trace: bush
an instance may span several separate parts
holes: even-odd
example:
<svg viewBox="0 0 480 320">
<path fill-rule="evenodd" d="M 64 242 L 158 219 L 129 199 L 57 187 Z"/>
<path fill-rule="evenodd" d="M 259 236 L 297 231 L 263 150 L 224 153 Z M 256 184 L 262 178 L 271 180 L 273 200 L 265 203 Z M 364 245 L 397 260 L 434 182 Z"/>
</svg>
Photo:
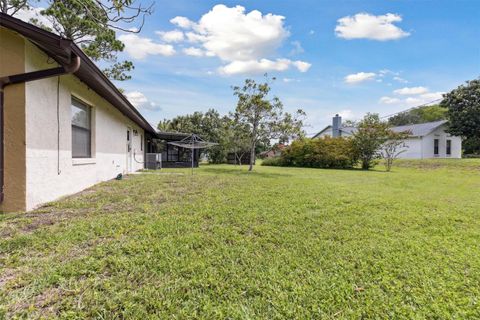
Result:
<svg viewBox="0 0 480 320">
<path fill-rule="evenodd" d="M 281 157 L 277 162 L 284 166 L 310 167 L 319 168 L 351 168 L 355 165 L 357 161 L 354 150 L 352 140 L 348 138 L 339 137 L 337 138 L 323 137 L 325 138 L 305 139 L 295 141 L 283 151 Z"/>
<path fill-rule="evenodd" d="M 474 158 L 472 159 L 480 158 L 480 154 L 465 154 L 461 157 L 466 158 Z"/>
<path fill-rule="evenodd" d="M 261 163 L 262 166 L 284 166 L 284 164 L 283 160 L 281 156 L 277 156 L 277 157 L 264 158 Z"/>
</svg>

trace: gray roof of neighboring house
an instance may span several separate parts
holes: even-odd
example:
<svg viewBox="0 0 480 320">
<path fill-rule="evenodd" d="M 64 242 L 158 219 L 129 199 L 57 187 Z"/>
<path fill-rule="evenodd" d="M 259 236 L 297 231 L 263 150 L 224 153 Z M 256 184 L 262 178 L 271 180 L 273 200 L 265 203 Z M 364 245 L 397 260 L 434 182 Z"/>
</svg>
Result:
<svg viewBox="0 0 480 320">
<path fill-rule="evenodd" d="M 427 135 L 442 125 L 446 124 L 448 120 L 442 120 L 438 121 L 419 124 L 413 124 L 401 126 L 392 127 L 391 129 L 396 132 L 402 132 L 409 131 L 411 137 L 421 137 Z M 343 127 L 339 130 L 349 135 L 353 134 L 357 131 L 357 127 Z M 322 130 L 313 137 L 314 138 L 318 137 L 322 133 L 332 127 L 329 125 Z"/>
<path fill-rule="evenodd" d="M 355 127 L 343 127 L 340 129 L 343 133 L 344 132 L 351 135 L 352 134 L 356 132 L 357 130 L 357 128 Z"/>
<path fill-rule="evenodd" d="M 448 120 L 442 120 L 438 121 L 419 124 L 417 124 L 408 125 L 393 127 L 392 130 L 396 132 L 400 132 L 409 131 L 411 136 L 415 136 L 418 137 L 427 135 L 442 125 L 446 124 Z"/>
</svg>

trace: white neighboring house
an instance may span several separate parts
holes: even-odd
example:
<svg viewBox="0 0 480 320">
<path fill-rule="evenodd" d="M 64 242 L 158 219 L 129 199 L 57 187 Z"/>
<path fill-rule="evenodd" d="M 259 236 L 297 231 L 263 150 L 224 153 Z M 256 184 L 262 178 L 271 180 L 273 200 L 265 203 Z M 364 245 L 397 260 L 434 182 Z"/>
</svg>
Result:
<svg viewBox="0 0 480 320">
<path fill-rule="evenodd" d="M 87 56 L 71 41 L 4 14 L 0 13 L 0 194 L 0 212 L 25 211 L 63 196 L 78 192 L 99 182 L 112 179 L 118 175 L 132 172 L 143 168 L 144 153 L 147 148 L 146 142 L 156 134 L 155 130 L 115 86 L 105 76 Z"/>
<path fill-rule="evenodd" d="M 411 159 L 444 158 L 461 158 L 462 152 L 462 141 L 461 137 L 451 135 L 446 132 L 447 124 L 445 119 L 440 121 L 431 122 L 420 124 L 416 124 L 393 127 L 392 130 L 396 132 L 410 132 L 409 138 L 405 140 L 404 146 L 405 151 L 400 154 L 398 158 Z M 341 117 L 337 114 L 332 120 L 332 125 L 327 126 L 312 138 L 322 137 L 326 136 L 337 137 L 341 136 L 346 137 L 350 136 L 358 129 L 354 127 L 343 127 Z"/>
</svg>

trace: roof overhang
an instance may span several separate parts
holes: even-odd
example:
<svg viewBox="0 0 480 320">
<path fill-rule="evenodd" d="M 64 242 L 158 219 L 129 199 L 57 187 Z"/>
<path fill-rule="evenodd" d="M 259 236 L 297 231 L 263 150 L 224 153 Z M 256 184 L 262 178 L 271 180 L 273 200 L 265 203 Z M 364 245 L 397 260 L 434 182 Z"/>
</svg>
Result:
<svg viewBox="0 0 480 320">
<path fill-rule="evenodd" d="M 319 132 L 312 137 L 312 138 L 316 138 L 323 133 L 329 129 L 333 127 L 330 125 L 329 125 L 327 126 Z"/>
<path fill-rule="evenodd" d="M 123 114 L 134 122 L 146 131 L 151 133 L 156 134 L 155 130 L 141 114 L 91 60 L 85 54 L 72 40 L 66 39 L 28 23 L 5 14 L 0 13 L 0 26 L 11 30 L 21 35 L 33 43 L 62 66 L 70 63 L 73 55 L 78 56 L 81 60 L 80 68 L 73 74 L 79 79 L 116 108 Z"/>
<path fill-rule="evenodd" d="M 191 134 L 176 132 L 167 132 L 157 131 L 156 135 L 155 137 L 162 140 L 169 141 L 179 141 L 188 137 L 192 135 Z"/>
</svg>

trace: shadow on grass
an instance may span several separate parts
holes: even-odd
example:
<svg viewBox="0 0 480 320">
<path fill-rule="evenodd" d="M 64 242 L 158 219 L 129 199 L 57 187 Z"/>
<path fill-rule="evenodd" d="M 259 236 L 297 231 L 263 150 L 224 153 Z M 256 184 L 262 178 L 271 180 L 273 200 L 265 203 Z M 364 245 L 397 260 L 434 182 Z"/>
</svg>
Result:
<svg viewBox="0 0 480 320">
<path fill-rule="evenodd" d="M 204 172 L 221 174 L 240 175 L 253 175 L 266 178 L 287 177 L 292 176 L 292 174 L 284 173 L 264 172 L 260 172 L 253 169 L 253 171 L 248 171 L 248 170 L 246 165 L 244 170 L 244 168 L 235 167 L 230 169 L 230 168 L 207 167 L 203 167 L 202 170 Z"/>
<path fill-rule="evenodd" d="M 363 169 L 359 167 L 348 168 L 324 167 L 315 167 L 289 166 L 263 166 L 265 167 L 278 168 L 299 169 L 310 169 L 314 170 L 335 171 L 356 172 L 373 172 L 386 173 L 387 171 L 376 166 L 369 169 Z"/>
</svg>

